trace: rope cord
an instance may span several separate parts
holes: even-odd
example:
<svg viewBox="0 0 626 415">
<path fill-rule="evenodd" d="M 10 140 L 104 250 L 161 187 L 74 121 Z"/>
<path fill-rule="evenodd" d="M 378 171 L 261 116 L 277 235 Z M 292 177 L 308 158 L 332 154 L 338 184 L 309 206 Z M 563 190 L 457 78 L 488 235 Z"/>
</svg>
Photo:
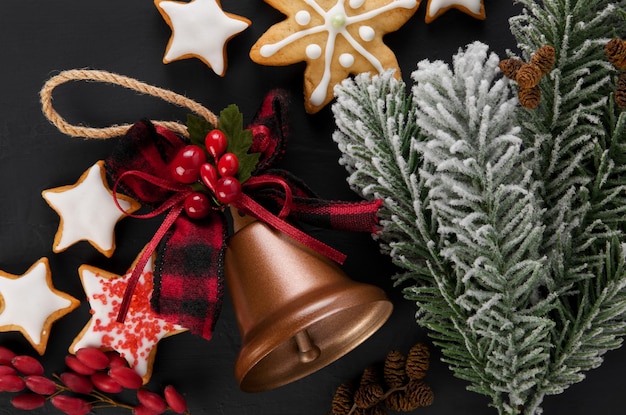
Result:
<svg viewBox="0 0 626 415">
<path fill-rule="evenodd" d="M 42 110 L 47 119 L 62 132 L 70 136 L 97 139 L 107 139 L 124 135 L 131 125 L 127 124 L 121 125 L 113 125 L 109 127 L 99 128 L 71 124 L 62 117 L 54 108 L 52 95 L 55 88 L 70 81 L 93 81 L 117 85 L 147 95 L 153 96 L 180 107 L 185 107 L 214 125 L 218 125 L 218 117 L 209 110 L 197 102 L 172 91 L 153 86 L 129 77 L 105 71 L 97 70 L 75 69 L 62 72 L 46 81 L 40 92 Z M 183 124 L 173 121 L 164 121 L 160 120 L 151 122 L 188 137 L 187 127 Z"/>
</svg>

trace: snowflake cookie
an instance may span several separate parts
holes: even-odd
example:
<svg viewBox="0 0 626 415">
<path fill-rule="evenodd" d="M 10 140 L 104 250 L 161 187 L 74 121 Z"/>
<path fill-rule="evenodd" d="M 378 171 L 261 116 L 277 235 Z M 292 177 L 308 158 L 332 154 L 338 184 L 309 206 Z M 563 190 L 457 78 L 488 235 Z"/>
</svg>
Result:
<svg viewBox="0 0 626 415">
<path fill-rule="evenodd" d="M 397 30 L 411 18 L 419 6 L 420 0 L 264 0 L 270 5 L 285 14 L 287 18 L 269 28 L 252 47 L 250 54 L 252 60 L 260 64 L 274 66 L 283 66 L 303 61 L 307 63 L 304 78 L 305 106 L 307 113 L 316 113 L 332 100 L 334 86 L 352 74 L 367 72 L 380 73 L 388 69 L 396 69 L 396 76 L 400 77 L 400 71 L 395 55 L 383 42 L 383 35 Z"/>
<path fill-rule="evenodd" d="M 0 271 L 0 331 L 20 331 L 41 356 L 45 352 L 52 324 L 59 319 L 72 311 L 79 306 L 80 302 L 71 296 L 55 289 L 52 285 L 51 274 L 47 258 L 42 258 L 37 262 L 24 274 L 20 276 L 10 274 Z"/>
<path fill-rule="evenodd" d="M 477 19 L 484 20 L 485 16 L 484 0 L 428 0 L 426 16 L 425 19 L 426 23 L 430 23 L 449 10 L 453 8 L 461 11 Z"/>
<path fill-rule="evenodd" d="M 60 223 L 53 244 L 53 251 L 57 253 L 65 250 L 70 246 L 82 240 L 86 240 L 99 251 L 107 257 L 111 257 L 115 249 L 114 228 L 118 221 L 125 217 L 125 213 L 131 213 L 140 208 L 139 203 L 121 193 L 116 195 L 117 200 L 124 213 L 115 203 L 112 192 L 107 183 L 103 160 L 99 161 L 87 170 L 74 185 L 63 186 L 42 191 L 42 195 L 46 202 L 60 215 Z"/>
<path fill-rule="evenodd" d="M 141 375 L 145 383 L 150 379 L 157 343 L 163 338 L 184 331 L 182 327 L 165 321 L 153 311 L 150 304 L 153 288 L 153 257 L 146 265 L 134 291 L 124 322 L 117 322 L 118 313 L 133 269 L 137 261 L 125 275 L 121 276 L 86 265 L 80 266 L 79 273 L 91 310 L 92 317 L 73 342 L 69 349 L 71 354 L 84 347 L 96 347 L 105 350 L 115 350 Z"/>
<path fill-rule="evenodd" d="M 213 69 L 216 74 L 224 76 L 227 67 L 226 60 L 226 44 L 233 37 L 243 31 L 251 24 L 250 20 L 243 17 L 228 13 L 223 11 L 218 0 L 194 0 L 187 2 L 164 0 L 155 0 L 155 5 L 173 32 L 167 46 L 163 60 L 166 64 L 176 60 L 191 58 L 197 58 Z"/>
</svg>

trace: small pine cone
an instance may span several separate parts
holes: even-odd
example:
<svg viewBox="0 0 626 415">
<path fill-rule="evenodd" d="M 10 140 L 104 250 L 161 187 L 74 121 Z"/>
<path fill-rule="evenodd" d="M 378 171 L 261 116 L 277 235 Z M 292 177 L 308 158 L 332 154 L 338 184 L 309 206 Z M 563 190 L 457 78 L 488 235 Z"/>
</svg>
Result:
<svg viewBox="0 0 626 415">
<path fill-rule="evenodd" d="M 614 97 L 615 101 L 617 105 L 621 110 L 626 109 L 626 72 L 622 72 L 619 76 L 617 83 L 617 88 Z"/>
<path fill-rule="evenodd" d="M 519 88 L 518 94 L 519 100 L 522 106 L 528 109 L 533 109 L 537 108 L 540 102 L 541 98 L 541 92 L 538 86 L 531 88 Z"/>
<path fill-rule="evenodd" d="M 347 415 L 350 411 L 353 405 L 354 388 L 351 383 L 342 383 L 337 389 L 334 395 L 332 402 L 332 413 L 335 415 Z"/>
<path fill-rule="evenodd" d="M 542 71 L 540 67 L 532 63 L 523 65 L 517 72 L 516 80 L 520 88 L 530 88 L 534 87 L 538 85 L 541 79 L 542 75 Z"/>
<path fill-rule="evenodd" d="M 384 408 L 379 405 L 377 405 L 370 408 L 365 409 L 363 408 L 356 408 L 354 412 L 353 411 L 353 415 L 387 415 L 387 414 Z"/>
<path fill-rule="evenodd" d="M 354 401 L 358 408 L 369 408 L 380 402 L 381 398 L 384 394 L 384 390 L 380 383 L 380 377 L 377 368 L 373 366 L 365 368 L 361 377 L 359 386 L 354 394 Z"/>
<path fill-rule="evenodd" d="M 542 75 L 545 75 L 549 73 L 553 67 L 555 62 L 555 50 L 552 46 L 546 45 L 537 50 L 530 60 L 530 63 L 534 64 L 540 68 Z"/>
<path fill-rule="evenodd" d="M 619 70 L 626 70 L 626 41 L 622 40 L 618 38 L 615 38 L 608 42 L 605 48 L 605 52 L 609 61 Z"/>
<path fill-rule="evenodd" d="M 431 406 L 434 400 L 434 395 L 432 390 L 424 381 L 420 380 L 411 380 L 407 385 L 406 390 L 406 394 L 409 399 L 413 402 L 419 406 L 424 407 Z"/>
<path fill-rule="evenodd" d="M 406 362 L 406 358 L 400 351 L 390 351 L 387 356 L 384 364 L 383 375 L 384 380 L 388 387 L 393 388 L 399 387 L 405 384 L 406 373 L 405 368 Z"/>
<path fill-rule="evenodd" d="M 499 66 L 500 69 L 503 74 L 510 79 L 515 80 L 519 69 L 525 64 L 521 60 L 512 58 L 500 61 Z"/>
<path fill-rule="evenodd" d="M 417 343 L 410 349 L 407 357 L 405 369 L 408 377 L 416 380 L 424 378 L 429 367 L 430 352 L 427 345 L 423 343 Z"/>
<path fill-rule="evenodd" d="M 405 390 L 399 390 L 394 392 L 387 396 L 385 400 L 385 406 L 390 410 L 398 412 L 407 412 L 412 411 L 418 408 L 420 405 L 413 401 L 407 394 Z"/>
<path fill-rule="evenodd" d="M 363 385 L 359 386 L 354 395 L 354 401 L 357 407 L 362 409 L 366 408 L 370 408 L 380 402 L 383 395 L 384 395 L 384 391 L 382 386 L 378 384 L 372 383 L 373 384 Z"/>
</svg>

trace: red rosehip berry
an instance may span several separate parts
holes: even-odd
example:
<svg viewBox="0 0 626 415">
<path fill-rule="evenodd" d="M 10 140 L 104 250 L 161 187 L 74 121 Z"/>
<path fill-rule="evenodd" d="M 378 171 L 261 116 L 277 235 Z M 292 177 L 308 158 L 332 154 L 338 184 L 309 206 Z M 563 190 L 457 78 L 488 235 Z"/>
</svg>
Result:
<svg viewBox="0 0 626 415">
<path fill-rule="evenodd" d="M 185 398 L 171 385 L 169 385 L 164 388 L 164 396 L 166 401 L 168 405 L 172 411 L 180 414 L 185 413 L 187 408 L 187 404 Z"/>
<path fill-rule="evenodd" d="M 15 408 L 23 410 L 33 410 L 44 406 L 46 399 L 44 396 L 33 393 L 25 393 L 11 398 L 10 402 Z"/>
<path fill-rule="evenodd" d="M 54 407 L 65 413 L 69 415 L 84 415 L 88 414 L 91 410 L 91 405 L 86 401 L 80 398 L 66 395 L 57 395 L 51 398 L 51 402 Z"/>
<path fill-rule="evenodd" d="M 184 205 L 184 209 L 186 213 L 190 218 L 195 219 L 201 219 L 207 217 L 211 210 L 211 203 L 209 198 L 206 194 L 199 192 L 193 192 L 185 198 Z"/>
<path fill-rule="evenodd" d="M 223 177 L 218 180 L 216 185 L 216 189 L 215 193 L 217 198 L 221 203 L 225 204 L 229 204 L 233 202 L 240 196 L 241 192 L 241 184 L 236 178 L 232 177 Z"/>
<path fill-rule="evenodd" d="M 227 138 L 225 134 L 220 130 L 214 129 L 207 134 L 205 138 L 205 146 L 207 150 L 213 157 L 216 161 L 222 153 L 223 154 L 227 147 Z"/>
<path fill-rule="evenodd" d="M 24 380 L 20 376 L 16 375 L 2 375 L 0 378 L 0 392 L 19 392 L 23 390 L 26 386 Z"/>
<path fill-rule="evenodd" d="M 217 169 L 219 173 L 222 177 L 226 177 L 230 176 L 234 177 L 237 173 L 239 168 L 239 161 L 237 157 L 234 153 L 229 152 L 222 155 L 219 160 L 217 165 Z"/>
<path fill-rule="evenodd" d="M 202 148 L 196 145 L 187 145 L 180 150 L 173 159 L 170 164 L 171 177 L 179 183 L 189 184 L 198 180 L 200 176 L 200 166 L 206 162 L 206 155 Z"/>
<path fill-rule="evenodd" d="M 10 365 L 12 360 L 17 354 L 11 350 L 3 346 L 0 346 L 0 364 L 5 365 Z"/>
<path fill-rule="evenodd" d="M 106 353 L 109 359 L 109 367 L 124 366 L 124 367 L 128 366 L 128 362 L 116 351 L 112 350 L 111 351 L 107 351 Z"/>
<path fill-rule="evenodd" d="M 137 389 L 143 385 L 143 379 L 133 368 L 121 367 L 114 367 L 110 368 L 108 373 L 110 377 L 111 377 L 119 383 L 124 387 L 130 389 Z"/>
<path fill-rule="evenodd" d="M 85 347 L 77 350 L 75 355 L 78 360 L 86 366 L 95 370 L 101 370 L 107 368 L 109 365 L 109 358 L 106 353 L 99 349 L 95 347 Z"/>
<path fill-rule="evenodd" d="M 103 372 L 96 372 L 90 376 L 90 379 L 96 389 L 106 393 L 118 393 L 123 390 L 123 386 L 118 382 L 107 374 Z"/>
<path fill-rule="evenodd" d="M 61 382 L 66 386 L 73 392 L 83 394 L 89 394 L 93 389 L 93 384 L 88 377 L 72 372 L 65 372 L 60 375 Z"/>
<path fill-rule="evenodd" d="M 25 378 L 25 384 L 28 389 L 37 394 L 44 395 L 50 395 L 54 394 L 57 390 L 57 386 L 55 382 L 43 376 L 35 375 L 30 375 Z"/>
<path fill-rule="evenodd" d="M 20 355 L 14 357 L 11 361 L 12 366 L 20 372 L 25 375 L 43 375 L 44 369 L 41 363 L 35 358 L 31 356 L 25 355 Z"/>
<path fill-rule="evenodd" d="M 17 370 L 14 368 L 10 366 L 2 366 L 4 365 L 0 366 L 0 376 L 5 375 L 15 375 L 17 374 Z"/>
<path fill-rule="evenodd" d="M 137 391 L 137 398 L 140 403 L 147 408 L 153 411 L 154 413 L 159 414 L 163 413 L 167 408 L 167 404 L 165 400 L 158 394 L 142 388 Z"/>
<path fill-rule="evenodd" d="M 90 375 L 94 373 L 95 369 L 89 367 L 80 361 L 79 361 L 77 357 L 73 355 L 67 355 L 65 358 L 65 362 L 68 367 L 75 372 L 82 375 Z"/>
<path fill-rule="evenodd" d="M 215 186 L 217 182 L 218 178 L 218 174 L 216 168 L 212 164 L 208 163 L 204 163 L 200 169 L 200 176 L 201 180 L 205 185 L 208 188 L 213 192 L 215 192 Z"/>
</svg>

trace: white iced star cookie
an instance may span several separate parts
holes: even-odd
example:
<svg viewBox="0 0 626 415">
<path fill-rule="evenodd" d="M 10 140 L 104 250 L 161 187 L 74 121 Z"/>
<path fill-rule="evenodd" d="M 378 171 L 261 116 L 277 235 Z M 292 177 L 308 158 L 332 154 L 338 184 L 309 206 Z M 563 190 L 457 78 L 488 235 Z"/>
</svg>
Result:
<svg viewBox="0 0 626 415">
<path fill-rule="evenodd" d="M 42 195 L 45 200 L 60 216 L 60 223 L 53 244 L 53 251 L 57 253 L 65 250 L 70 246 L 81 240 L 86 240 L 105 256 L 110 257 L 115 249 L 114 229 L 118 221 L 126 216 L 115 203 L 112 192 L 107 184 L 103 161 L 99 161 L 86 171 L 74 185 L 63 186 L 42 191 Z M 116 197 L 121 208 L 127 213 L 131 213 L 140 208 L 139 203 L 124 195 L 117 194 Z"/>
<path fill-rule="evenodd" d="M 485 16 L 484 0 L 429 0 L 428 2 L 425 20 L 427 24 L 430 23 L 449 10 L 453 8 L 457 9 L 477 19 L 484 20 Z"/>
<path fill-rule="evenodd" d="M 162 338 L 185 331 L 181 326 L 170 323 L 159 317 L 152 309 L 150 303 L 153 290 L 153 257 L 146 264 L 134 292 L 123 324 L 116 321 L 128 283 L 137 260 L 125 275 L 121 276 L 90 266 L 84 265 L 79 268 L 80 277 L 91 308 L 92 317 L 71 345 L 69 350 L 72 354 L 84 347 L 95 347 L 117 351 L 142 377 L 146 383 L 150 378 L 157 345 Z"/>
<path fill-rule="evenodd" d="M 46 349 L 51 327 L 54 322 L 77 308 L 80 302 L 71 296 L 55 289 L 52 285 L 51 274 L 47 258 L 42 258 L 37 262 L 24 274 L 20 276 L 10 274 L 0 271 L 0 331 L 20 331 L 40 355 L 43 355 Z"/>
<path fill-rule="evenodd" d="M 251 24 L 250 20 L 240 16 L 224 12 L 221 8 L 219 0 L 193 0 L 189 2 L 184 2 L 165 0 L 155 0 L 155 5 L 172 31 L 163 60 L 166 64 L 176 60 L 191 58 L 197 58 L 213 69 L 214 72 L 220 76 L 224 76 L 227 67 L 226 54 L 226 45 L 229 40 L 244 30 Z"/>
<path fill-rule="evenodd" d="M 281 66 L 303 61 L 307 63 L 304 75 L 305 108 L 308 113 L 316 113 L 334 98 L 333 87 L 352 74 L 367 72 L 375 74 L 394 68 L 396 77 L 400 77 L 400 69 L 394 53 L 383 43 L 383 35 L 397 30 L 412 17 L 421 3 L 417 0 L 264 0 L 270 5 L 285 14 L 288 18 L 269 28 L 251 48 L 250 57 L 254 62 L 265 65 Z"/>
</svg>

